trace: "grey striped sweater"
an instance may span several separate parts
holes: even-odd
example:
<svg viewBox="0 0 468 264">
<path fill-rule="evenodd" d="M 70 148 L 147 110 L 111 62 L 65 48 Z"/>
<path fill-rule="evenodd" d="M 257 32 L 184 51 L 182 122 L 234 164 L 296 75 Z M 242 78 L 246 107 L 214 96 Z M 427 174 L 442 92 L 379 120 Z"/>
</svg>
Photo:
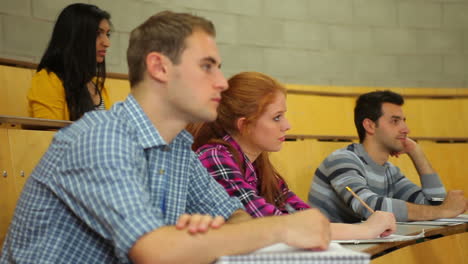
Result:
<svg viewBox="0 0 468 264">
<path fill-rule="evenodd" d="M 407 209 L 406 202 L 421 204 L 430 204 L 430 197 L 445 197 L 446 193 L 438 174 L 427 174 L 421 176 L 422 188 L 416 185 L 409 180 L 400 172 L 399 168 L 387 161 L 383 166 L 376 163 L 370 158 L 362 145 L 354 143 L 345 148 L 337 150 L 328 156 L 316 170 L 308 196 L 309 204 L 319 209 L 333 222 L 355 223 L 368 218 L 371 213 L 344 188 L 348 186 L 374 210 L 393 212 L 397 221 L 407 221 Z"/>
</svg>

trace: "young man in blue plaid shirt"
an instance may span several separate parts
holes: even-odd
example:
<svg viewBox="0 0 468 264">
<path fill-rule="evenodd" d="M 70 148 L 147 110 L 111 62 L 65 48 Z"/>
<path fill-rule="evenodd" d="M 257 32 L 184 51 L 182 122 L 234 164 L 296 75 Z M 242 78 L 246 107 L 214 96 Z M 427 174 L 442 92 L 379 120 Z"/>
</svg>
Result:
<svg viewBox="0 0 468 264">
<path fill-rule="evenodd" d="M 131 92 L 126 101 L 114 105 L 110 111 L 94 111 L 87 114 L 74 124 L 58 132 L 48 150 L 26 183 L 3 247 L 0 263 L 208 263 L 223 255 L 246 253 L 277 242 L 283 242 L 296 247 L 326 249 L 330 239 L 329 221 L 317 210 L 311 209 L 288 216 L 275 216 L 251 220 L 238 200 L 230 197 L 225 191 L 208 173 L 191 150 L 192 138 L 183 128 L 189 123 L 215 120 L 222 92 L 229 87 L 220 69 L 221 61 L 214 39 L 215 32 L 212 23 L 200 17 L 166 11 L 152 17 L 132 31 L 127 54 Z"/>
</svg>

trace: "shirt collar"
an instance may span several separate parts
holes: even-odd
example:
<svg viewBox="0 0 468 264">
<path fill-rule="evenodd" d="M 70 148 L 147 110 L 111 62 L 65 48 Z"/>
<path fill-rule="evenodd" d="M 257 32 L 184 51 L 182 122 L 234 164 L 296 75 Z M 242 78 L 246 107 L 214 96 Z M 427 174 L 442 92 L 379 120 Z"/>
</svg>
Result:
<svg viewBox="0 0 468 264">
<path fill-rule="evenodd" d="M 231 135 L 227 134 L 223 137 L 223 140 L 230 144 L 233 147 L 240 153 L 244 155 L 241 156 L 245 156 L 243 151 L 242 150 L 240 146 Z"/>
<path fill-rule="evenodd" d="M 380 170 L 384 170 L 389 166 L 389 162 L 388 161 L 384 163 L 384 165 L 377 164 L 374 160 L 370 157 L 365 149 L 362 144 L 355 144 L 356 150 L 356 155 L 357 153 L 359 157 L 365 161 L 365 163 L 373 168 L 378 171 Z"/>
<path fill-rule="evenodd" d="M 129 124 L 134 124 L 137 134 L 137 138 L 139 142 L 143 148 L 149 148 L 168 145 L 162 137 L 157 129 L 150 120 L 131 93 L 127 98 L 123 104 L 124 109 L 127 114 Z M 193 137 L 188 131 L 182 130 L 174 139 L 169 145 L 180 141 L 185 143 L 191 145 L 193 141 Z"/>
</svg>

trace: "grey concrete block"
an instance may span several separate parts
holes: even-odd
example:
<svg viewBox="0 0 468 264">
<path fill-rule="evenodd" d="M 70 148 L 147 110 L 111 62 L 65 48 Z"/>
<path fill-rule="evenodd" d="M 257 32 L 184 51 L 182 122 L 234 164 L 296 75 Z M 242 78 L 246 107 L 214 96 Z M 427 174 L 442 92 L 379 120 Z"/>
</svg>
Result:
<svg viewBox="0 0 468 264">
<path fill-rule="evenodd" d="M 41 56 L 45 50 L 51 35 L 53 23 L 36 20 L 28 17 L 4 16 L 4 51 L 13 54 L 23 56 Z"/>
<path fill-rule="evenodd" d="M 322 53 L 312 53 L 310 64 L 311 64 L 310 71 L 309 69 L 308 74 L 315 74 L 320 77 L 324 78 L 328 78 L 332 79 L 338 77 L 346 79 L 352 79 L 354 75 L 354 69 L 355 61 L 357 57 L 355 54 L 335 52 L 329 52 L 325 53 L 321 52 Z"/>
<path fill-rule="evenodd" d="M 377 51 L 381 52 L 399 54 L 409 54 L 414 53 L 418 54 L 422 53 L 426 54 L 436 52 L 446 54 L 461 52 L 462 49 L 463 37 L 462 33 L 455 31 L 426 30 L 408 29 L 389 29 L 379 28 L 373 30 L 374 40 L 374 44 Z"/>
<path fill-rule="evenodd" d="M 285 84 L 299 84 L 318 85 L 331 85 L 331 80 L 326 78 L 322 78 L 317 76 L 313 74 L 308 74 L 310 75 L 305 75 L 293 77 L 285 77 L 281 78 L 281 82 Z"/>
<path fill-rule="evenodd" d="M 465 80 L 461 79 L 446 78 L 442 78 L 438 80 L 423 80 L 418 82 L 417 87 L 426 88 L 441 88 L 439 89 L 448 88 L 466 88 L 465 84 Z"/>
<path fill-rule="evenodd" d="M 290 20 L 305 20 L 308 16 L 308 0 L 290 0 L 286 1 L 282 0 L 265 0 L 264 3 L 264 14 L 271 17 L 284 18 Z"/>
<path fill-rule="evenodd" d="M 112 42 L 111 49 L 109 50 L 106 63 L 107 63 L 107 71 L 110 72 L 117 73 L 128 74 L 128 69 L 127 64 L 126 53 L 128 46 L 129 37 L 129 33 L 114 33 L 111 40 Z"/>
<path fill-rule="evenodd" d="M 353 21 L 358 24 L 364 25 L 375 26 L 392 26 L 396 25 L 396 2 L 393 0 L 354 0 L 354 17 Z"/>
<path fill-rule="evenodd" d="M 258 47 L 237 45 L 233 45 L 219 44 L 218 47 L 221 55 L 222 61 L 222 70 L 227 72 L 236 73 L 246 71 L 253 71 L 262 72 L 265 67 L 264 64 L 264 53 L 262 48 Z"/>
<path fill-rule="evenodd" d="M 349 0 L 315 0 L 309 2 L 309 20 L 313 21 L 336 24 L 353 24 L 353 2 Z"/>
<path fill-rule="evenodd" d="M 463 40 L 462 47 L 463 53 L 468 54 L 468 30 L 463 30 L 461 34 L 463 34 L 463 38 L 462 42 Z"/>
<path fill-rule="evenodd" d="M 303 49 L 320 50 L 326 49 L 328 46 L 328 30 L 326 25 L 313 24 L 305 22 L 291 21 L 286 21 L 284 25 L 284 34 L 285 44 L 287 47 Z"/>
<path fill-rule="evenodd" d="M 348 78 L 342 78 L 338 76 L 336 76 L 330 80 L 330 85 L 335 86 L 355 86 L 357 87 L 362 86 L 367 87 L 371 86 L 375 86 L 375 81 L 373 80 L 363 80 Z"/>
<path fill-rule="evenodd" d="M 0 13 L 8 14 L 13 15 L 29 16 L 31 13 L 31 5 L 29 0 L 2 0 L 0 6 Z"/>
<path fill-rule="evenodd" d="M 419 78 L 418 76 L 434 75 L 438 75 L 442 74 L 443 62 L 443 57 L 439 55 L 414 55 L 410 56 L 406 55 L 404 56 L 399 56 L 398 61 L 398 71 L 400 76 L 403 75 L 413 76 L 414 77 Z"/>
<path fill-rule="evenodd" d="M 414 81 L 416 84 L 424 81 L 425 82 L 433 82 L 437 81 L 442 80 L 443 76 L 442 72 L 436 73 L 416 72 L 402 72 L 398 73 L 398 78 L 400 78 L 411 81 Z"/>
<path fill-rule="evenodd" d="M 464 2 L 466 3 L 448 3 L 443 5 L 443 25 L 447 27 L 454 28 L 468 28 L 468 2 Z"/>
<path fill-rule="evenodd" d="M 355 65 L 353 69 L 358 80 L 374 80 L 382 78 L 394 78 L 397 76 L 398 68 L 398 61 L 396 56 L 388 55 L 378 55 L 356 54 Z"/>
<path fill-rule="evenodd" d="M 239 72 L 233 70 L 233 71 L 228 70 L 224 69 L 222 69 L 222 71 L 224 76 L 227 80 L 233 76 Z"/>
<path fill-rule="evenodd" d="M 330 40 L 329 45 L 330 49 L 334 50 L 345 51 L 368 51 L 373 49 L 373 42 L 372 33 L 371 29 L 366 27 L 350 26 L 330 26 L 329 29 Z"/>
<path fill-rule="evenodd" d="M 411 80 L 406 79 L 402 77 L 384 77 L 374 80 L 374 86 L 378 87 L 378 89 L 393 88 L 411 88 L 420 87 L 417 81 Z"/>
<path fill-rule="evenodd" d="M 159 1 L 158 3 L 170 4 L 172 5 L 199 10 L 222 10 L 226 8 L 226 1 L 212 0 L 168 0 L 164 1 Z"/>
<path fill-rule="evenodd" d="M 193 13 L 195 14 L 204 17 L 210 20 L 214 23 L 216 30 L 216 36 L 217 42 L 222 43 L 237 43 L 238 35 L 240 31 L 238 27 L 238 18 L 236 15 L 228 14 L 220 14 L 219 12 L 205 11 L 197 11 Z"/>
<path fill-rule="evenodd" d="M 111 65 L 108 67 L 107 68 L 107 72 L 117 73 L 128 74 L 128 68 L 126 64 L 119 64 L 117 65 Z"/>
<path fill-rule="evenodd" d="M 111 14 L 111 20 L 113 24 L 116 31 L 123 32 L 129 32 L 139 25 L 148 18 L 140 16 L 143 14 L 143 3 L 138 1 L 116 0 L 111 1 L 103 0 L 90 0 L 91 4 L 94 4 L 107 11 Z"/>
<path fill-rule="evenodd" d="M 4 33 L 5 31 L 4 26 L 5 28 L 4 24 L 3 19 L 4 21 L 4 16 L 2 15 L 0 15 L 0 52 L 3 52 L 4 50 L 4 44 L 5 40 L 4 39 L 5 33 Z"/>
<path fill-rule="evenodd" d="M 443 73 L 444 75 L 453 77 L 455 76 L 464 78 L 466 81 L 468 78 L 468 55 L 465 55 L 458 54 L 454 55 L 447 55 L 443 56 Z"/>
<path fill-rule="evenodd" d="M 70 0 L 35 0 L 30 2 L 32 2 L 33 17 L 39 18 L 50 21 L 56 21 L 57 18 L 61 11 L 67 6 L 73 3 L 77 2 L 78 1 Z"/>
<path fill-rule="evenodd" d="M 463 32 L 451 30 L 442 31 L 430 30 L 422 30 L 416 32 L 415 36 L 417 40 L 418 47 L 417 52 L 424 53 L 450 54 L 462 52 L 463 48 Z"/>
<path fill-rule="evenodd" d="M 270 47 L 278 47 L 284 45 L 284 23 L 280 20 L 261 17 L 247 17 L 243 16 L 239 17 L 238 24 L 238 43 L 245 44 L 249 44 L 265 46 Z"/>
<path fill-rule="evenodd" d="M 437 3 L 419 2 L 399 2 L 398 5 L 398 21 L 400 26 L 407 27 L 430 28 L 440 28 L 442 24 L 442 5 Z"/>
<path fill-rule="evenodd" d="M 125 57 L 122 57 L 123 53 L 122 51 L 124 50 L 121 46 L 121 33 L 114 32 L 111 36 L 110 41 L 111 41 L 111 45 L 108 50 L 106 56 L 106 66 L 115 65 L 117 65 L 123 62 L 126 63 L 125 61 Z M 126 36 L 126 41 L 128 44 L 128 36 L 126 33 L 125 38 Z"/>
<path fill-rule="evenodd" d="M 160 12 L 168 10 L 173 12 L 192 13 L 193 13 L 191 9 L 179 6 L 174 5 L 169 3 L 161 3 L 143 2 L 142 5 L 142 10 L 143 10 L 140 17 L 141 21 L 137 26 L 145 21 L 150 17 Z"/>
<path fill-rule="evenodd" d="M 336 77 L 344 78 L 345 79 L 352 78 L 353 74 L 352 68 L 354 64 L 354 56 L 351 54 L 327 53 L 294 50 L 278 49 L 266 49 L 265 54 L 265 66 L 267 73 L 277 76 L 301 78 L 302 80 L 306 76 L 313 76 L 314 79 L 332 79 Z"/>
<path fill-rule="evenodd" d="M 219 1 L 221 0 L 162 0 L 160 1 L 155 1 L 155 2 L 173 5 L 188 8 L 195 10 L 219 11 L 223 13 L 239 14 L 244 15 L 258 15 L 262 13 L 263 1 L 261 0 L 238 0 L 234 1 L 226 0 Z"/>
<path fill-rule="evenodd" d="M 312 63 L 313 56 L 307 51 L 303 51 L 280 48 L 278 49 L 266 48 L 264 52 L 265 52 L 265 73 L 274 76 L 290 77 L 311 74 Z M 319 68 L 316 65 L 315 68 Z"/>
<path fill-rule="evenodd" d="M 264 1 L 262 0 L 235 0 L 237 1 L 226 0 L 226 9 L 220 11 L 227 12 L 237 14 L 255 16 L 262 14 L 263 10 L 263 5 Z"/>
<path fill-rule="evenodd" d="M 127 65 L 127 49 L 128 49 L 130 33 L 121 33 L 119 34 L 120 50 L 119 49 L 120 54 L 121 64 Z"/>
</svg>

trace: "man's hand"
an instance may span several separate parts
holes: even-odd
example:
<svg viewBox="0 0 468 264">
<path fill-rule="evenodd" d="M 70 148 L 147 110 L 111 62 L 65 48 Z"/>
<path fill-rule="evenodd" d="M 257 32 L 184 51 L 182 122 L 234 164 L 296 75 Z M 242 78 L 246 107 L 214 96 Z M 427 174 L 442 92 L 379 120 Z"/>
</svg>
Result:
<svg viewBox="0 0 468 264">
<path fill-rule="evenodd" d="M 285 216 L 281 216 L 286 221 L 285 226 L 286 226 L 285 239 L 284 238 L 285 243 L 291 246 L 303 248 L 323 250 L 327 249 L 331 239 L 330 221 L 317 209 L 309 209 Z"/>
<path fill-rule="evenodd" d="M 390 153 L 391 156 L 398 157 L 403 154 L 409 153 L 407 154 L 409 154 L 413 152 L 418 146 L 418 144 L 413 140 L 407 137 L 402 141 L 403 146 L 403 150 L 399 152 L 394 152 Z"/>
<path fill-rule="evenodd" d="M 360 225 L 365 226 L 365 230 L 369 233 L 369 238 L 385 237 L 395 232 L 396 230 L 396 221 L 393 213 L 382 211 L 377 211 L 371 215 L 366 221 Z"/>
<path fill-rule="evenodd" d="M 176 224 L 176 228 L 179 230 L 184 230 L 182 229 L 188 228 L 188 232 L 192 234 L 199 233 L 203 233 L 209 230 L 210 227 L 216 229 L 222 226 L 225 222 L 224 217 L 220 216 L 213 217 L 209 215 L 205 215 L 197 214 L 192 215 L 186 214 L 182 214 L 179 218 Z"/>
<path fill-rule="evenodd" d="M 448 192 L 446 197 L 440 207 L 442 211 L 443 218 L 449 218 L 458 216 L 458 215 L 463 213 L 468 209 L 467 206 L 467 200 L 464 196 L 464 192 L 461 190 L 453 190 Z"/>
</svg>

